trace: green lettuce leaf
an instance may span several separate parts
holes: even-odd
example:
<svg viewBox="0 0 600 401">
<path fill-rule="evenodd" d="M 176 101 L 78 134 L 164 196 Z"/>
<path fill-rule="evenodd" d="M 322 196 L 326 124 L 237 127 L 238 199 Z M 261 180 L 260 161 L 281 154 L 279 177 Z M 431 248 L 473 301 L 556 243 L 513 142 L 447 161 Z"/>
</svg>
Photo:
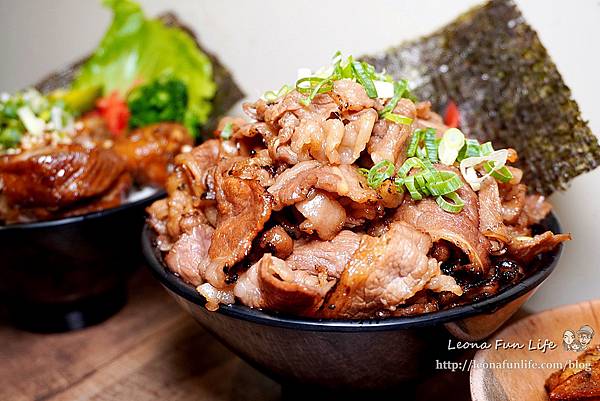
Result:
<svg viewBox="0 0 600 401">
<path fill-rule="evenodd" d="M 73 90 L 100 86 L 104 95 L 116 90 L 125 95 L 135 84 L 149 82 L 163 75 L 169 75 L 182 81 L 188 88 L 188 106 L 185 118 L 186 126 L 196 135 L 197 125 L 207 122 L 212 106 L 211 101 L 216 91 L 211 62 L 207 56 L 200 50 L 191 36 L 182 30 L 175 28 L 167 27 L 160 21 L 146 18 L 139 5 L 131 0 L 103 0 L 104 4 L 113 11 L 113 21 L 97 49 L 91 57 L 81 68 L 72 85 Z"/>
</svg>

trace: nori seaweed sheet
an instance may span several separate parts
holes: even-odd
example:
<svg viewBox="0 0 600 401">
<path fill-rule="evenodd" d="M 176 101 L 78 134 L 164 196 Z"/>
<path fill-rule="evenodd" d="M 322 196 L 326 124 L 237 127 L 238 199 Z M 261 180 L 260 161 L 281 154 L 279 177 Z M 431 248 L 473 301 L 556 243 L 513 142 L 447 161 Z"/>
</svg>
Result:
<svg viewBox="0 0 600 401">
<path fill-rule="evenodd" d="M 492 140 L 496 148 L 511 147 L 518 151 L 520 159 L 517 165 L 524 169 L 524 179 L 533 191 L 548 195 L 557 190 L 564 190 L 571 179 L 598 166 L 600 162 L 600 149 L 598 141 L 581 117 L 578 105 L 571 97 L 571 93 L 535 32 L 526 22 L 514 3 L 508 0 L 493 0 L 467 12 L 448 25 L 430 35 L 363 59 L 375 65 L 378 70 L 384 69 L 394 77 L 408 79 L 415 94 L 419 99 L 431 101 L 435 110 L 443 112 L 449 100 L 454 100 L 460 109 L 461 127 L 466 134 L 482 141 Z"/>
<path fill-rule="evenodd" d="M 194 32 L 180 21 L 173 13 L 165 13 L 158 17 L 165 25 L 179 28 L 185 31 L 193 37 L 200 50 L 206 54 L 211 61 L 213 68 L 213 78 L 217 86 L 217 90 L 215 96 L 212 101 L 213 108 L 208 121 L 202 128 L 203 136 L 210 137 L 217 124 L 219 118 L 224 114 L 235 104 L 245 96 L 236 83 L 231 74 L 215 55 L 209 52 L 200 44 L 198 39 Z M 51 74 L 36 84 L 35 86 L 41 93 L 46 93 L 59 88 L 69 87 L 81 65 L 86 62 L 89 56 L 64 69 Z"/>
</svg>

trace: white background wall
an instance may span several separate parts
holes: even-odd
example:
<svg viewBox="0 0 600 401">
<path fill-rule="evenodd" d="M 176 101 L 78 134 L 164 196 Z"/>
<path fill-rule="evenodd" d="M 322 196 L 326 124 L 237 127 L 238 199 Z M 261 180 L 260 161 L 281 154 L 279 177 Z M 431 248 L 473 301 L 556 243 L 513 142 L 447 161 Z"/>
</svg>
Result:
<svg viewBox="0 0 600 401">
<path fill-rule="evenodd" d="M 294 81 L 297 67 L 316 67 L 326 63 L 337 49 L 358 55 L 380 50 L 431 31 L 447 22 L 479 1 L 475 0 L 434 1 L 358 0 L 285 1 L 281 0 L 212 0 L 140 0 L 150 16 L 172 9 L 196 31 L 204 45 L 219 55 L 220 59 L 230 68 L 245 91 L 252 98 L 285 82 Z M 98 42 L 110 20 L 110 14 L 100 6 L 100 0 L 0 0 L 0 90 L 13 91 L 37 80 L 46 74 L 89 53 Z M 600 35 L 600 0 L 519 0 L 518 4 L 528 21 L 538 32 L 571 89 L 593 131 L 600 135 L 600 109 L 596 100 L 600 91 L 600 59 L 598 46 Z M 565 229 L 573 233 L 574 241 L 567 244 L 557 270 L 526 306 L 531 310 L 539 310 L 563 304 L 600 297 L 600 243 L 598 234 L 600 219 L 600 169 L 575 180 L 568 191 L 552 196 L 552 201 Z"/>
</svg>

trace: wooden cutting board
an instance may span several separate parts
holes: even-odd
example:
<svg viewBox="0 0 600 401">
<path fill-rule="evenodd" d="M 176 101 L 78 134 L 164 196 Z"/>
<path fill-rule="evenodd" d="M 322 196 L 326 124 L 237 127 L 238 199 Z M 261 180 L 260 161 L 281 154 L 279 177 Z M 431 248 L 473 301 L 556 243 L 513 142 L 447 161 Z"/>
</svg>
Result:
<svg viewBox="0 0 600 401">
<path fill-rule="evenodd" d="M 505 328 L 487 342 L 491 348 L 476 352 L 470 376 L 472 401 L 499 401 L 518 400 L 547 401 L 544 384 L 549 375 L 570 360 L 575 360 L 579 353 L 565 350 L 562 343 L 565 330 L 576 331 L 585 324 L 595 329 L 595 336 L 590 344 L 600 344 L 600 299 L 550 310 L 527 317 Z M 557 345 L 554 349 L 546 348 L 544 353 L 544 344 L 548 344 L 547 340 Z M 508 343 L 512 346 L 523 345 L 523 348 L 504 348 Z M 497 346 L 501 349 L 496 349 L 496 341 L 500 341 Z"/>
</svg>

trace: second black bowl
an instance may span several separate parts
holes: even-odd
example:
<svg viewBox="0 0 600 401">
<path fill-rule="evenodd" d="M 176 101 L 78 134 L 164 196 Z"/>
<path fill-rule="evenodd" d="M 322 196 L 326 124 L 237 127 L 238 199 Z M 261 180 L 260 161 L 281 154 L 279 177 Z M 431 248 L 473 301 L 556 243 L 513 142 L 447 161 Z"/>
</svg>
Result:
<svg viewBox="0 0 600 401">
<path fill-rule="evenodd" d="M 204 308 L 205 300 L 195 289 L 167 270 L 160 253 L 154 245 L 155 235 L 147 225 L 142 234 L 143 251 L 153 273 L 167 290 L 201 325 L 235 353 L 259 370 L 280 381 L 346 389 L 382 389 L 422 378 L 436 369 L 436 361 L 449 360 L 448 340 L 452 338 L 474 342 L 490 336 L 526 301 L 553 270 L 561 254 L 562 246 L 535 259 L 534 273 L 518 283 L 483 301 L 442 311 L 415 316 L 358 321 L 354 320 L 311 319 L 267 313 L 239 305 L 222 306 L 214 313 Z M 552 213 L 543 223 L 544 228 L 559 234 L 562 229 Z"/>
<path fill-rule="evenodd" d="M 58 332 L 77 329 L 101 322 L 119 310 L 126 302 L 126 281 L 135 267 L 139 266 L 142 260 L 139 244 L 139 233 L 143 225 L 145 207 L 165 194 L 162 190 L 154 195 L 110 209 L 74 217 L 48 221 L 0 226 L 0 254 L 2 258 L 0 265 L 0 296 L 7 307 L 11 319 L 19 328 L 39 332 Z"/>
</svg>

